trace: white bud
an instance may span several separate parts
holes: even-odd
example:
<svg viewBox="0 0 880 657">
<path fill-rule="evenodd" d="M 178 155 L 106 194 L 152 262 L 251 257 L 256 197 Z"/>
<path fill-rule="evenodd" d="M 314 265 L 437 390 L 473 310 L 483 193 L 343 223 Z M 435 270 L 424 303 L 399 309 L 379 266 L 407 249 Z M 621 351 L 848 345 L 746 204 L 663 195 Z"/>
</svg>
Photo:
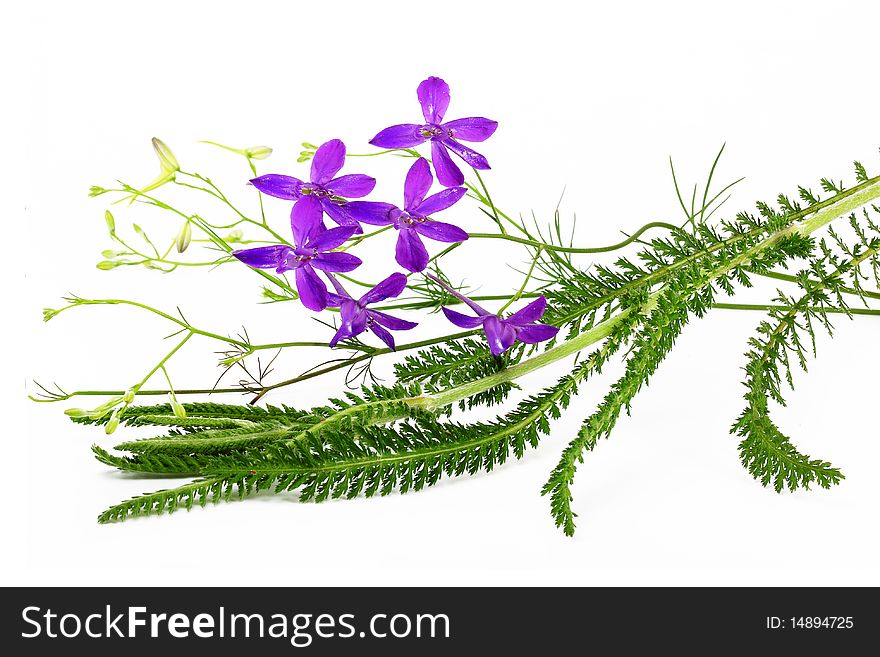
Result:
<svg viewBox="0 0 880 657">
<path fill-rule="evenodd" d="M 185 419 L 187 415 L 186 411 L 183 405 L 177 400 L 175 396 L 171 395 L 169 399 L 174 415 L 179 419 Z"/>
<path fill-rule="evenodd" d="M 174 172 L 180 169 L 178 161 L 168 146 L 163 142 L 157 138 L 152 138 L 152 144 L 159 160 L 163 172 Z"/>
<path fill-rule="evenodd" d="M 177 235 L 176 240 L 176 248 L 179 253 L 183 253 L 188 247 L 192 238 L 192 229 L 190 221 L 186 220 Z"/>
<path fill-rule="evenodd" d="M 113 216 L 111 212 L 107 209 L 104 216 L 107 227 L 111 235 L 115 234 L 115 221 Z"/>
<path fill-rule="evenodd" d="M 125 404 L 130 404 L 134 401 L 136 392 L 133 388 L 129 388 L 123 395 L 122 399 Z"/>
<path fill-rule="evenodd" d="M 105 434 L 109 435 L 115 432 L 119 424 L 118 411 L 114 411 L 110 419 L 105 426 Z"/>
</svg>

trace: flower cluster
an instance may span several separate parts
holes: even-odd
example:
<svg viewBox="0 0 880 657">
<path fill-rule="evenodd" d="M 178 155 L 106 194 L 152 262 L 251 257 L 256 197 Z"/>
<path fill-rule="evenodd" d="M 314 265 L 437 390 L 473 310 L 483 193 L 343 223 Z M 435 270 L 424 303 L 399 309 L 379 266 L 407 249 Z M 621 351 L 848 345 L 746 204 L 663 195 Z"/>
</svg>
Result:
<svg viewBox="0 0 880 657">
<path fill-rule="evenodd" d="M 340 326 L 329 346 L 369 330 L 393 350 L 396 346 L 391 331 L 412 329 L 418 324 L 371 309 L 367 306 L 400 295 L 407 287 L 407 274 L 393 273 L 358 299 L 351 297 L 334 274 L 350 273 L 362 264 L 361 259 L 345 251 L 345 243 L 363 232 L 362 225 L 393 227 L 397 233 L 395 261 L 411 274 L 425 271 L 430 259 L 424 239 L 447 243 L 459 243 L 468 239 L 468 233 L 460 227 L 434 219 L 434 215 L 455 205 L 467 193 L 462 172 L 451 158 L 450 151 L 475 169 L 490 169 L 485 157 L 460 143 L 485 141 L 495 132 L 498 122 L 478 116 L 443 122 L 450 100 L 449 86 L 441 78 L 431 76 L 419 85 L 417 92 L 425 124 L 397 124 L 380 131 L 369 143 L 387 149 L 410 149 L 430 140 L 433 171 L 428 160 L 418 156 L 405 177 L 402 207 L 386 202 L 360 200 L 372 193 L 377 180 L 361 173 L 338 175 L 345 164 L 346 146 L 339 138 L 328 141 L 315 150 L 308 181 L 282 174 L 266 174 L 250 181 L 261 193 L 293 202 L 291 213 L 292 244 L 280 244 L 234 251 L 233 255 L 247 266 L 284 272 L 293 271 L 300 300 L 310 311 L 339 308 Z M 558 329 L 537 323 L 547 304 L 542 297 L 505 319 L 489 312 L 449 287 L 449 292 L 472 308 L 479 317 L 468 317 L 444 307 L 445 316 L 456 326 L 484 329 L 492 355 L 500 355 L 516 342 L 535 343 L 551 339 Z M 435 176 L 444 189 L 429 196 Z M 338 227 L 328 228 L 323 221 L 326 214 Z M 324 278 L 329 281 L 336 292 L 329 291 Z"/>
</svg>

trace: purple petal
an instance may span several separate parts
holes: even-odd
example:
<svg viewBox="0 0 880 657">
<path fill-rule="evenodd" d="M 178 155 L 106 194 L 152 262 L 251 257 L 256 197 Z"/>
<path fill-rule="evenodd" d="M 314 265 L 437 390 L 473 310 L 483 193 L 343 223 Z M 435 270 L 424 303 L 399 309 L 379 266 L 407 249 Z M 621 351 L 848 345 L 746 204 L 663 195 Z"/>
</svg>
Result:
<svg viewBox="0 0 880 657">
<path fill-rule="evenodd" d="M 361 297 L 358 303 L 363 306 L 385 300 L 391 297 L 396 297 L 402 293 L 406 287 L 407 283 L 407 277 L 400 273 L 394 273 L 382 281 Z"/>
<path fill-rule="evenodd" d="M 332 220 L 341 226 L 346 227 L 355 227 L 355 233 L 361 233 L 362 231 L 357 221 L 351 215 L 348 210 L 348 203 L 342 204 L 341 205 L 325 197 L 320 202 L 323 209 Z"/>
<path fill-rule="evenodd" d="M 302 246 L 324 228 L 322 219 L 323 215 L 322 205 L 318 199 L 312 196 L 302 196 L 294 205 L 291 211 L 291 227 L 294 238 L 294 243 L 298 246 Z"/>
<path fill-rule="evenodd" d="M 322 184 L 327 183 L 344 165 L 346 150 L 344 143 L 338 139 L 333 139 L 322 144 L 317 150 L 313 158 L 311 168 L 311 183 Z"/>
<path fill-rule="evenodd" d="M 341 252 L 331 252 L 320 254 L 314 257 L 310 262 L 312 266 L 323 271 L 332 272 L 348 272 L 354 270 L 362 264 L 362 260 L 352 254 Z"/>
<path fill-rule="evenodd" d="M 455 139 L 472 142 L 481 142 L 489 138 L 494 133 L 498 126 L 498 122 L 488 119 L 480 117 L 469 117 L 455 120 L 445 123 L 442 127 L 453 131 L 452 135 Z"/>
<path fill-rule="evenodd" d="M 484 319 L 483 326 L 490 349 L 491 353 L 496 356 L 501 354 L 512 346 L 516 339 L 516 330 L 511 326 L 494 315 L 490 315 Z"/>
<path fill-rule="evenodd" d="M 376 322 L 392 330 L 409 330 L 416 327 L 418 323 L 398 318 L 379 311 L 371 310 L 367 312 L 374 320 Z"/>
<path fill-rule="evenodd" d="M 386 344 L 392 351 L 396 350 L 395 341 L 393 335 L 388 331 L 377 323 L 375 322 L 369 325 L 370 330 Z"/>
<path fill-rule="evenodd" d="M 299 198 L 300 194 L 299 190 L 303 183 L 299 179 L 289 176 L 277 174 L 269 174 L 249 180 L 255 186 L 261 193 L 278 198 L 289 200 L 294 200 Z"/>
<path fill-rule="evenodd" d="M 550 325 L 540 324 L 531 324 L 526 326 L 520 327 L 516 330 L 517 338 L 521 342 L 529 344 L 534 344 L 549 340 L 556 336 L 559 330 L 558 328 Z"/>
<path fill-rule="evenodd" d="M 358 303 L 350 299 L 343 299 L 340 305 L 340 327 L 329 344 L 333 348 L 339 341 L 353 337 L 361 333 L 366 327 L 367 316 L 365 311 L 356 304 Z"/>
<path fill-rule="evenodd" d="M 349 198 L 359 198 L 368 195 L 374 188 L 376 184 L 376 179 L 363 174 L 348 174 L 334 179 L 326 183 L 325 187 L 331 191 L 334 195 Z"/>
<path fill-rule="evenodd" d="M 450 92 L 449 87 L 445 81 L 437 77 L 431 76 L 419 84 L 417 91 L 417 95 L 420 102 L 425 120 L 429 123 L 437 124 L 441 122 L 450 102 Z"/>
<path fill-rule="evenodd" d="M 486 158 L 475 151 L 457 142 L 453 139 L 444 139 L 443 142 L 448 148 L 460 156 L 464 161 L 475 169 L 483 170 L 491 168 Z"/>
<path fill-rule="evenodd" d="M 424 142 L 428 139 L 420 133 L 422 125 L 414 124 L 399 124 L 387 128 L 378 133 L 374 138 L 369 141 L 370 144 L 381 148 L 407 148 L 415 146 Z"/>
<path fill-rule="evenodd" d="M 409 170 L 406 177 L 404 188 L 404 208 L 408 211 L 412 210 L 417 207 L 422 201 L 433 183 L 433 179 L 428 161 L 423 158 L 418 158 Z"/>
<path fill-rule="evenodd" d="M 427 222 L 414 224 L 413 229 L 423 236 L 436 241 L 451 243 L 466 241 L 469 237 L 467 232 L 460 228 L 451 224 L 434 221 L 425 221 Z"/>
<path fill-rule="evenodd" d="M 234 251 L 232 255 L 245 264 L 251 267 L 264 269 L 271 268 L 281 269 L 287 256 L 293 251 L 288 245 L 275 245 Z"/>
<path fill-rule="evenodd" d="M 340 246 L 356 232 L 355 226 L 344 226 L 326 230 L 314 236 L 306 244 L 306 248 L 316 249 L 320 252 L 330 251 Z"/>
<path fill-rule="evenodd" d="M 356 335 L 362 332 L 366 327 L 368 317 L 366 312 L 359 303 L 347 298 L 342 304 L 340 308 L 340 316 L 342 325 L 349 327 L 352 335 Z"/>
<path fill-rule="evenodd" d="M 431 145 L 432 153 L 432 159 L 438 182 L 446 187 L 461 186 L 464 181 L 464 176 L 456 164 L 451 160 L 450 156 L 443 143 L 439 141 L 432 141 Z"/>
<path fill-rule="evenodd" d="M 484 318 L 482 317 L 473 317 L 459 313 L 446 307 L 441 307 L 444 314 L 451 323 L 462 328 L 475 328 L 483 324 Z"/>
<path fill-rule="evenodd" d="M 331 282 L 337 294 L 344 299 L 352 300 L 351 296 L 348 293 L 336 277 L 332 275 L 328 275 L 328 278 Z"/>
<path fill-rule="evenodd" d="M 533 323 L 540 319 L 543 315 L 546 309 L 547 303 L 546 298 L 542 295 L 519 310 L 506 319 L 511 324 L 520 326 Z"/>
<path fill-rule="evenodd" d="M 363 201 L 354 201 L 346 204 L 345 208 L 349 215 L 357 221 L 372 225 L 388 225 L 393 222 L 389 214 L 398 208 L 390 203 Z"/>
<path fill-rule="evenodd" d="M 295 274 L 296 285 L 302 304 L 307 308 L 314 311 L 319 311 L 324 309 L 327 305 L 327 289 L 323 282 L 314 271 L 310 265 L 306 264 L 296 269 Z"/>
<path fill-rule="evenodd" d="M 332 308 L 339 308 L 343 302 L 350 299 L 350 297 L 344 296 L 339 295 L 328 291 L 327 296 L 327 307 Z"/>
<path fill-rule="evenodd" d="M 339 341 L 345 340 L 353 336 L 352 335 L 349 327 L 345 326 L 341 326 L 334 335 L 332 339 L 330 340 L 329 345 L 331 348 L 336 346 Z"/>
<path fill-rule="evenodd" d="M 416 231 L 408 228 L 404 228 L 399 231 L 396 246 L 396 261 L 404 268 L 412 272 L 419 272 L 424 270 L 428 263 L 429 257 L 427 250 Z"/>
<path fill-rule="evenodd" d="M 450 207 L 459 201 L 466 194 L 467 190 L 465 187 L 450 187 L 433 195 L 424 200 L 416 209 L 419 214 L 426 216 L 441 211 Z"/>
</svg>

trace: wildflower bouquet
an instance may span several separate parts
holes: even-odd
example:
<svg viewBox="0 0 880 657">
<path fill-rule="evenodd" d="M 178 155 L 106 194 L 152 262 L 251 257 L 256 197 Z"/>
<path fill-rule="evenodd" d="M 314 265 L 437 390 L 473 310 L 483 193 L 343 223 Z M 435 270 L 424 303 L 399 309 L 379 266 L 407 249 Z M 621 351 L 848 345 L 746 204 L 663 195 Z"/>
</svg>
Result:
<svg viewBox="0 0 880 657">
<path fill-rule="evenodd" d="M 71 308 L 102 304 L 134 306 L 174 324 L 176 344 L 141 380 L 126 390 L 69 392 L 42 387 L 37 399 L 54 401 L 99 394 L 108 399 L 94 409 L 67 409 L 74 423 L 101 425 L 111 435 L 120 425 L 161 427 L 160 435 L 92 449 L 101 462 L 124 471 L 191 478 L 189 483 L 122 502 L 99 514 L 103 523 L 249 496 L 259 491 L 296 492 L 301 501 L 416 491 L 448 477 L 492 469 L 536 446 L 565 411 L 585 418 L 544 486 L 555 522 L 569 535 L 575 531 L 571 486 L 578 464 L 612 429 L 673 347 L 685 324 L 717 308 L 764 313 L 745 352 L 745 405 L 733 424 L 743 465 L 758 481 L 777 490 L 836 485 L 844 476 L 831 463 L 802 454 L 771 416 L 772 403 L 783 405 L 793 366 L 805 367 L 817 329 L 832 330 L 831 317 L 879 316 L 880 293 L 880 181 L 857 162 L 853 187 L 822 178 L 822 197 L 806 188 L 725 220 L 714 218 L 732 184 L 710 192 L 717 157 L 703 189 L 687 203 L 679 192 L 685 223 L 650 222 L 616 245 L 581 247 L 566 238 L 558 212 L 546 227 L 514 218 L 495 205 L 480 172 L 490 169 L 487 159 L 467 144 L 489 140 L 499 123 L 481 116 L 446 120 L 451 94 L 445 81 L 431 76 L 417 87 L 423 118 L 381 129 L 369 142 L 378 149 L 362 155 L 397 156 L 407 163 L 401 199 L 369 200 L 377 180 L 346 169 L 351 156 L 340 139 L 304 146 L 299 162 L 310 171 L 258 175 L 257 164 L 272 153 L 268 147 L 239 149 L 213 144 L 244 157 L 251 171 L 256 212 L 241 210 L 208 176 L 184 170 L 164 142 L 153 141 L 161 174 L 148 186 L 93 187 L 90 194 L 144 204 L 177 218 L 181 226 L 173 243 L 161 249 L 136 225 L 137 245 L 123 236 L 110 209 L 104 214 L 115 250 L 105 251 L 100 270 L 139 265 L 169 273 L 181 266 L 234 267 L 263 277 L 266 301 L 290 303 L 290 312 L 323 313 L 329 331 L 317 340 L 255 345 L 246 334 L 231 337 L 191 324 L 183 315 L 132 300 L 68 297 L 65 307 L 45 310 L 46 321 Z M 441 262 L 448 253 L 484 239 L 507 241 L 527 251 L 530 262 L 514 295 L 468 294 Z M 249 376 L 237 386 L 174 391 L 166 366 L 194 336 L 222 344 L 222 368 L 241 368 Z M 348 391 L 324 405 L 312 408 L 257 404 L 266 394 L 339 370 L 350 371 Z M 252 356 L 302 347 L 331 349 L 330 359 L 294 377 L 269 382 L 266 368 L 247 369 Z M 467 410 L 504 404 L 523 376 L 564 360 L 569 370 L 551 387 L 531 392 L 490 421 L 467 420 Z M 623 359 L 624 370 L 591 415 L 573 403 L 576 392 L 615 358 Z M 170 185 L 221 203 L 235 221 L 225 224 L 171 204 L 161 193 Z M 401 343 L 401 335 L 415 327 L 422 313 L 440 311 L 455 329 L 431 339 Z M 764 305 L 723 301 L 758 279 L 772 279 L 781 289 Z M 493 229 L 477 233 L 443 221 L 444 210 L 464 201 L 475 205 L 474 219 Z M 263 206 L 264 195 L 290 202 L 290 232 L 275 229 Z M 394 364 L 395 382 L 383 384 L 367 380 L 372 361 L 393 353 L 407 354 Z M 367 246 L 388 271 L 382 281 L 365 283 L 355 276 Z M 246 392 L 249 404 L 180 403 L 180 396 Z M 581 267 L 576 256 L 627 250 L 611 263 Z M 142 406 L 136 402 L 150 395 L 167 396 L 168 403 Z M 205 261 L 186 260 L 196 245 L 213 255 Z M 162 375 L 168 387 L 146 388 L 151 379 Z"/>
</svg>

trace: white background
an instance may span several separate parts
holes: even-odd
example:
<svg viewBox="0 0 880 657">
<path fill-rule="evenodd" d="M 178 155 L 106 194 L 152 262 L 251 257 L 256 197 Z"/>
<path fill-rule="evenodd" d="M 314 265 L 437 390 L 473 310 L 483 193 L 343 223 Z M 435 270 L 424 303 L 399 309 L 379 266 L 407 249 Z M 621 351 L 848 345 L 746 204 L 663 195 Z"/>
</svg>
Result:
<svg viewBox="0 0 880 657">
<path fill-rule="evenodd" d="M 852 159 L 880 170 L 876 31 L 880 10 L 875 2 L 598 3 L 340 2 L 32 3 L 30 11 L 3 21 L 14 39 L 3 60 L 12 90 L 3 103 L 15 113 L 4 122 L 4 295 L 15 303 L 4 323 L 5 396 L 18 420 L 4 421 L 3 583 L 210 584 L 761 584 L 878 584 L 878 563 L 877 323 L 871 318 L 839 323 L 836 340 L 820 340 L 820 357 L 776 416 L 802 449 L 842 467 L 848 478 L 834 490 L 778 495 L 754 482 L 740 466 L 729 427 L 741 408 L 742 352 L 759 316 L 719 311 L 687 328 L 677 347 L 610 439 L 587 457 L 574 488 L 580 528 L 573 541 L 554 528 L 539 490 L 563 447 L 611 380 L 593 382 L 537 451 L 488 475 L 447 481 L 421 494 L 301 506 L 285 495 L 110 526 L 97 526 L 94 516 L 108 505 L 163 483 L 123 476 L 93 461 L 88 445 L 117 443 L 96 429 L 72 426 L 61 413 L 65 406 L 24 402 L 31 378 L 72 388 L 128 387 L 164 353 L 167 325 L 130 309 L 79 308 L 43 325 L 40 308 L 60 305 L 61 295 L 136 298 L 170 310 L 179 304 L 194 324 L 232 333 L 245 323 L 256 342 L 328 338 L 326 331 L 294 305 L 259 306 L 259 278 L 234 267 L 161 274 L 133 268 L 100 273 L 94 266 L 109 243 L 102 216 L 107 202 L 85 196 L 91 184 L 144 183 L 156 174 L 149 139 L 158 135 L 173 148 L 183 166 L 210 174 L 244 204 L 253 204 L 242 160 L 196 142 L 201 139 L 276 148 L 262 172 L 305 173 L 294 161 L 301 142 L 341 138 L 356 152 L 382 127 L 420 118 L 414 87 L 429 74 L 440 75 L 453 87 L 449 118 L 483 114 L 501 121 L 497 134 L 479 148 L 494 166 L 486 178 L 499 207 L 548 219 L 564 187 L 564 216 L 578 215 L 577 242 L 603 245 L 651 219 L 680 220 L 665 158 L 673 154 L 687 184 L 702 178 L 721 143 L 728 142 L 718 179 L 746 177 L 726 209 L 730 213 L 826 176 L 852 181 Z M 448 260 L 447 271 L 488 293 L 515 290 L 519 278 L 503 265 L 521 266 L 526 253 L 512 247 L 473 242 Z M 195 339 L 171 369 L 177 387 L 211 384 L 215 375 L 214 343 Z M 399 200 L 405 162 L 350 159 L 347 169 L 381 176 L 374 198 Z M 276 393 L 268 401 L 305 405 L 338 393 L 341 380 L 329 378 Z M 137 219 L 158 240 L 172 239 L 177 223 L 148 210 L 115 206 L 120 226 Z M 463 202 L 446 216 L 471 231 L 491 229 L 474 207 Z M 387 243 L 378 245 L 364 276 L 386 274 Z M 317 354 L 301 353 L 280 363 L 278 376 L 298 372 Z M 286 231 L 286 203 L 268 203 L 275 228 Z M 557 369 L 522 380 L 531 391 L 559 375 Z M 429 319 L 408 337 L 429 337 L 445 327 Z M 191 198 L 191 211 L 218 211 Z M 766 298 L 761 291 L 744 292 L 740 299 Z"/>
</svg>

